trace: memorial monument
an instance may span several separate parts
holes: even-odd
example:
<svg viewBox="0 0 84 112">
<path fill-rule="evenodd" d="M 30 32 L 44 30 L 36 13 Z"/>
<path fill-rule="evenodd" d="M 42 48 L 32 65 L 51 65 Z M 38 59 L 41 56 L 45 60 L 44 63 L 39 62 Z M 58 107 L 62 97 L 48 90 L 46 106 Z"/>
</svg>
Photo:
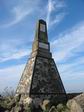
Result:
<svg viewBox="0 0 84 112">
<path fill-rule="evenodd" d="M 32 47 L 32 51 L 29 59 L 26 65 L 20 80 L 16 91 L 17 94 L 28 94 L 28 97 L 33 99 L 35 101 L 39 102 L 39 101 L 56 99 L 58 101 L 66 100 L 66 93 L 61 79 L 56 65 L 54 60 L 50 51 L 50 43 L 48 41 L 47 26 L 45 21 L 43 20 L 39 20 L 37 24 L 36 29 L 34 41 Z"/>
</svg>

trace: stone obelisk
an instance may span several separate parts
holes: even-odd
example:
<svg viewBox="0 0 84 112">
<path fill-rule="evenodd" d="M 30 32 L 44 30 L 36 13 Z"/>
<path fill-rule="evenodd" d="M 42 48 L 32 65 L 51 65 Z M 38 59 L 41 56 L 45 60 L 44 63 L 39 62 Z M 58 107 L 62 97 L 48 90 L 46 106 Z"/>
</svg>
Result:
<svg viewBox="0 0 84 112">
<path fill-rule="evenodd" d="M 27 93 L 29 97 L 35 100 L 40 99 L 38 100 L 42 100 L 41 101 L 46 99 L 48 100 L 55 99 L 55 98 L 59 101 L 63 99 L 64 101 L 66 98 L 66 93 L 61 79 L 57 68 L 54 60 L 50 51 L 50 43 L 48 41 L 47 26 L 45 21 L 43 20 L 39 20 L 37 24 L 36 29 L 34 41 L 32 46 L 32 50 L 28 63 L 27 63 L 22 75 L 16 91 L 17 94 L 25 94 Z"/>
</svg>

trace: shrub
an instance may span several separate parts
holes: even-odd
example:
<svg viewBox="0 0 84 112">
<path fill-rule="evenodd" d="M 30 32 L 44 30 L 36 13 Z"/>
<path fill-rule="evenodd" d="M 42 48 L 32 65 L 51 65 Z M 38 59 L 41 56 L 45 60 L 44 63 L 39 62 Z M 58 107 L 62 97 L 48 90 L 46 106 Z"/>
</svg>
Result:
<svg viewBox="0 0 84 112">
<path fill-rule="evenodd" d="M 6 87 L 2 93 L 0 94 L 4 97 L 14 97 L 15 93 L 14 89 L 11 87 Z"/>
</svg>

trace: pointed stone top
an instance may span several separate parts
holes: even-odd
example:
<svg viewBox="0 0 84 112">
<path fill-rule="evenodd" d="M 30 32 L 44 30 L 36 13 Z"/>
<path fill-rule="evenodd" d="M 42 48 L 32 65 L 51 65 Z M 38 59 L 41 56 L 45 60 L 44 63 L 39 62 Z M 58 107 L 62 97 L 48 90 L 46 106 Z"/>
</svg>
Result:
<svg viewBox="0 0 84 112">
<path fill-rule="evenodd" d="M 46 24 L 46 21 L 42 20 L 44 19 L 39 19 L 38 22 L 41 23 Z"/>
<path fill-rule="evenodd" d="M 40 50 L 40 51 L 44 50 L 50 53 L 50 45 L 48 41 L 47 28 L 47 26 L 46 21 L 45 21 L 41 19 L 40 18 L 37 22 L 36 27 L 35 36 L 32 48 L 32 52 L 37 51 L 35 50 Z"/>
<path fill-rule="evenodd" d="M 45 21 L 41 19 L 39 20 L 38 21 L 36 26 L 35 39 L 36 40 L 40 41 L 38 42 L 48 43 L 47 29 L 47 26 Z"/>
</svg>

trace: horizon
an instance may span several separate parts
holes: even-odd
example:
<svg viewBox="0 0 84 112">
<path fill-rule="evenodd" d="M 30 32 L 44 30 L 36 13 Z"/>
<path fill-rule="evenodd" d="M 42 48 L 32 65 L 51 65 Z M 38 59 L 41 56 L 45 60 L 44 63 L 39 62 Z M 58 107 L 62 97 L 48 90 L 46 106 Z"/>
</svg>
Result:
<svg viewBox="0 0 84 112">
<path fill-rule="evenodd" d="M 36 26 L 36 22 L 40 19 L 41 19 L 45 20 L 47 24 L 48 36 L 48 40 L 50 44 L 50 50 L 57 66 L 60 75 L 65 88 L 66 92 L 84 92 L 84 12 L 83 14 L 84 6 L 84 1 L 82 0 L 74 0 L 69 1 L 65 0 L 49 0 L 43 1 L 39 0 L 33 1 L 25 0 L 21 0 L 17 2 L 16 0 L 8 0 L 10 1 L 5 0 L 1 0 L 0 3 L 0 55 L 0 92 L 1 92 L 7 87 L 11 87 L 15 90 L 18 84 L 25 66 L 32 50 L 32 45 L 35 35 Z"/>
</svg>

